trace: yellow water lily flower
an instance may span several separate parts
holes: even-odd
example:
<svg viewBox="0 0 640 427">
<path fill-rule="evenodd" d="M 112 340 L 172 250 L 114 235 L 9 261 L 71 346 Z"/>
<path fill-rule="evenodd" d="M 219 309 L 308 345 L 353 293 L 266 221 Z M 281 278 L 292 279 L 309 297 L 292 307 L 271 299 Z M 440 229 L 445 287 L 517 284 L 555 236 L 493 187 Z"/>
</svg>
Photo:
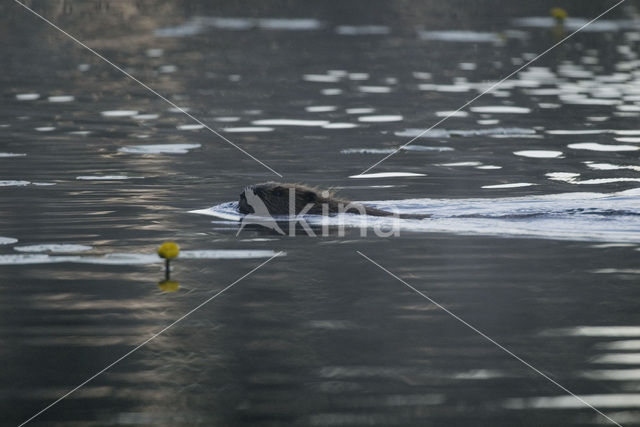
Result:
<svg viewBox="0 0 640 427">
<path fill-rule="evenodd" d="M 179 246 L 174 242 L 165 242 L 159 247 L 157 252 L 160 257 L 166 259 L 172 259 L 177 257 L 179 253 Z"/>
<path fill-rule="evenodd" d="M 552 17 L 559 21 L 564 21 L 568 16 L 568 12 L 564 9 L 559 7 L 555 7 L 549 10 Z"/>
</svg>

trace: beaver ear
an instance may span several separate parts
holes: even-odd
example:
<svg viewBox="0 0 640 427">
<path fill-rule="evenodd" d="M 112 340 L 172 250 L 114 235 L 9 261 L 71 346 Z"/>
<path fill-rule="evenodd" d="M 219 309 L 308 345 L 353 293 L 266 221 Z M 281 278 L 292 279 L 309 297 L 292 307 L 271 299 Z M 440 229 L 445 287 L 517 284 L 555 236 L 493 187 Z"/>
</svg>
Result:
<svg viewBox="0 0 640 427">
<path fill-rule="evenodd" d="M 311 191 L 307 191 L 304 195 L 304 200 L 309 203 L 312 203 L 317 201 L 317 197 L 316 193 Z"/>
</svg>

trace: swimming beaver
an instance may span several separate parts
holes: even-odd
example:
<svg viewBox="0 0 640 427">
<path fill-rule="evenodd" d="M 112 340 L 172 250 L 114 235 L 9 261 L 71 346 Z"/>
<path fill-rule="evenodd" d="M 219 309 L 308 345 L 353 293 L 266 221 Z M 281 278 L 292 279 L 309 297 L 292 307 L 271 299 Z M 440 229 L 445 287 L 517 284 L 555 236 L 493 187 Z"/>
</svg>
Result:
<svg viewBox="0 0 640 427">
<path fill-rule="evenodd" d="M 396 214 L 337 197 L 333 193 L 304 185 L 273 182 L 267 182 L 246 187 L 240 195 L 239 202 L 239 212 L 245 214 L 255 213 L 262 216 L 267 213 L 271 215 L 290 215 L 290 197 L 295 198 L 295 214 L 330 215 L 341 213 L 352 213 L 375 216 L 397 216 L 401 218 L 420 219 L 427 218 L 429 215 Z"/>
</svg>

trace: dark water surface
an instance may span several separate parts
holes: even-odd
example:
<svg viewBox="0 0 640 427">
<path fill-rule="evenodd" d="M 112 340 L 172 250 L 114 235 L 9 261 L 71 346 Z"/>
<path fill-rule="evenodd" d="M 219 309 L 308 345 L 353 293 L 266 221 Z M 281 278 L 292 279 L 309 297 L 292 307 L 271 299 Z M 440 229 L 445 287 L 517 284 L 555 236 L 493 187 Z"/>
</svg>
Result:
<svg viewBox="0 0 640 427">
<path fill-rule="evenodd" d="M 640 112 L 639 3 L 630 0 L 370 171 L 364 170 L 613 4 L 609 2 L 335 2 L 302 3 L 158 2 L 30 2 L 33 8 L 284 176 L 281 180 L 337 188 L 346 197 L 433 215 L 432 219 L 404 223 L 399 236 L 383 238 L 351 227 L 344 235 L 287 237 L 247 227 L 237 237 L 238 222 L 188 213 L 235 200 L 245 185 L 280 178 L 15 3 L 7 0 L 0 9 L 0 231 L 0 424 L 18 425 L 281 250 L 279 256 L 30 422 L 34 425 L 217 425 L 450 425 L 515 426 L 615 425 L 358 254 L 359 250 L 622 425 L 640 425 L 640 312 L 638 252 L 640 241 Z M 184 255 L 173 263 L 173 284 L 158 285 L 165 273 L 154 251 L 166 239 L 179 242 Z M 547 14 L 556 4 L 567 8 L 570 18 L 560 27 Z"/>
</svg>

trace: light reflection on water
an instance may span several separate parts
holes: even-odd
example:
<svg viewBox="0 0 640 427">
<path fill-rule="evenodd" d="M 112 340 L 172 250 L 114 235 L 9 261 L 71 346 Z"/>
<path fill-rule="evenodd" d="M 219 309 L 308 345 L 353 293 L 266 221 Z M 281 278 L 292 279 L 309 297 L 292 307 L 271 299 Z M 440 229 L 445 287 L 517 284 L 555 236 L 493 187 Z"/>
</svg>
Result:
<svg viewBox="0 0 640 427">
<path fill-rule="evenodd" d="M 454 321 L 362 263 L 353 252 L 362 249 L 594 405 L 618 411 L 609 415 L 621 423 L 638 424 L 638 314 L 635 289 L 638 234 L 634 193 L 638 180 L 638 27 L 626 11 L 594 25 L 461 112 L 455 109 L 554 42 L 556 22 L 544 16 L 547 6 L 515 4 L 516 15 L 474 15 L 472 6 L 441 5 L 448 13 L 434 13 L 429 3 L 409 11 L 390 4 L 373 17 L 368 11 L 382 6 L 359 6 L 351 19 L 340 11 L 307 7 L 288 18 L 281 8 L 263 6 L 252 15 L 214 10 L 203 2 L 193 11 L 159 2 L 132 25 L 125 17 L 139 18 L 137 7 L 114 3 L 87 20 L 79 3 L 66 13 L 46 4 L 41 11 L 188 111 L 285 175 L 285 180 L 340 188 L 352 200 L 379 200 L 379 206 L 413 199 L 405 208 L 440 215 L 425 234 L 414 229 L 393 239 L 360 238 L 356 230 L 343 238 L 284 238 L 253 229 L 236 238 L 237 225 L 186 213 L 190 210 L 234 200 L 245 185 L 274 178 L 250 159 L 142 89 L 22 14 L 0 19 L 21 41 L 5 44 L 0 76 L 6 101 L 0 108 L 0 270 L 3 415 L 13 425 L 22 421 L 257 265 L 259 258 L 283 249 L 288 253 L 43 415 L 41 421 L 53 423 L 212 425 L 253 424 L 350 425 L 580 425 L 603 420 Z M 157 288 L 164 274 L 153 250 L 165 239 L 177 240 L 185 250 L 173 266 L 180 288 L 169 294 Z M 452 117 L 366 174 L 361 171 L 448 115 Z M 530 214 L 532 209 L 547 222 L 518 218 L 526 227 L 509 227 L 510 219 L 462 216 Z M 581 4 L 564 24 L 568 32 L 598 12 Z M 562 196 L 575 191 L 581 183 L 599 197 Z M 464 231 L 507 238 L 454 235 Z M 349 177 L 362 178 L 359 186 L 348 186 Z"/>
</svg>

